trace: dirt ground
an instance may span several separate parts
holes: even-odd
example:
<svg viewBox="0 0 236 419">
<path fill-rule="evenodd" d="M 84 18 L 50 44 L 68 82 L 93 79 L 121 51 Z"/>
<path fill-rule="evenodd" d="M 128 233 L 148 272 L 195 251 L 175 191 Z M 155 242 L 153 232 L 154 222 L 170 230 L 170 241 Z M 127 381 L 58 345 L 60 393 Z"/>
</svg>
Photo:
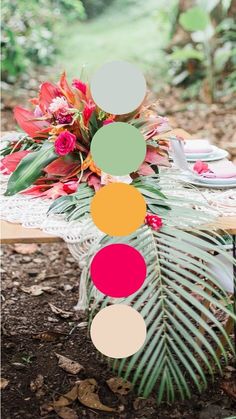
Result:
<svg viewBox="0 0 236 419">
<path fill-rule="evenodd" d="M 80 273 L 77 265 L 64 244 L 45 245 L 4 245 L 2 250 L 2 378 L 6 386 L 2 391 L 2 418 L 7 419 L 23 419 L 56 418 L 61 417 L 67 419 L 85 418 L 94 419 L 98 418 L 143 419 L 167 419 L 171 418 L 188 419 L 222 419 L 236 417 L 235 389 L 230 392 L 236 383 L 236 371 L 233 364 L 225 369 L 223 377 L 218 377 L 214 384 L 209 384 L 209 389 L 200 395 L 194 390 L 192 399 L 184 402 L 177 402 L 172 406 L 164 405 L 157 407 L 154 394 L 147 399 L 138 398 L 133 389 L 125 395 L 116 394 L 108 388 L 106 380 L 116 376 L 105 362 L 97 357 L 96 352 L 87 335 L 86 320 L 85 315 L 74 311 L 73 307 L 78 300 L 78 288 Z M 45 411 L 45 404 L 49 403 L 71 390 L 75 383 L 87 379 L 93 379 L 97 381 L 100 400 L 105 406 L 114 407 L 114 412 L 109 413 L 86 407 L 83 403 L 77 400 L 70 404 L 69 410 L 63 412 Z M 58 365 L 58 360 L 55 353 L 64 356 L 80 364 L 84 368 L 75 374 L 66 371 Z M 55 307 L 60 310 L 55 313 Z"/>
</svg>

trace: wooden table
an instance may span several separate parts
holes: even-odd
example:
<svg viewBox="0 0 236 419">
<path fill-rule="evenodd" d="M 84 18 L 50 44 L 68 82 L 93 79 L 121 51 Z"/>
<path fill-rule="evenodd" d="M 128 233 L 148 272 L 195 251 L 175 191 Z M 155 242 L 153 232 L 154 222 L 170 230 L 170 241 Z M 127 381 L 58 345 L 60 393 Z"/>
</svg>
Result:
<svg viewBox="0 0 236 419">
<path fill-rule="evenodd" d="M 1 220 L 1 244 L 26 243 L 49 243 L 60 242 L 64 241 L 61 238 L 51 235 L 45 233 L 39 229 L 33 228 L 26 228 L 19 224 L 12 223 Z"/>
<path fill-rule="evenodd" d="M 12 223 L 4 221 L 1 221 L 1 244 L 26 243 L 49 243 L 62 242 L 63 240 L 56 236 L 50 235 L 45 233 L 39 229 L 33 228 L 26 228 L 19 224 Z M 236 235 L 236 217 L 223 217 L 219 220 L 221 229 L 226 231 L 229 235 Z"/>
</svg>

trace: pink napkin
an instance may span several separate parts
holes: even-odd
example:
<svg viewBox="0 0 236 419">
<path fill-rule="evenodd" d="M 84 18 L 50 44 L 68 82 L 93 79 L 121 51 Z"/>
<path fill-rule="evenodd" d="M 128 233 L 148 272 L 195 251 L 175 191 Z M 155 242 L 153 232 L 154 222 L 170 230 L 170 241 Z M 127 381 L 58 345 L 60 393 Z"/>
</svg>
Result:
<svg viewBox="0 0 236 419">
<path fill-rule="evenodd" d="M 207 164 L 203 162 L 199 161 L 197 161 L 194 165 L 193 170 L 204 177 L 211 178 L 227 179 L 228 178 L 236 178 L 236 166 L 232 162 L 227 160 L 222 160 L 224 161 L 220 161 L 213 163 L 215 164 Z"/>
<path fill-rule="evenodd" d="M 186 140 L 184 146 L 184 151 L 186 154 L 209 153 L 213 151 L 213 148 L 209 141 L 204 139 L 196 139 L 194 140 Z"/>
</svg>

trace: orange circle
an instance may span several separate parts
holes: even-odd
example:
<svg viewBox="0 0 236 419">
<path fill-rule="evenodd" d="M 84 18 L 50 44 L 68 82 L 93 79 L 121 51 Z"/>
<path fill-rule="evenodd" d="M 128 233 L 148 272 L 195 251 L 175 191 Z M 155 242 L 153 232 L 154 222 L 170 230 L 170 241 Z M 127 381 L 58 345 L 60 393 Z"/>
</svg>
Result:
<svg viewBox="0 0 236 419">
<path fill-rule="evenodd" d="M 96 226 L 105 233 L 111 236 L 125 236 L 130 234 L 140 227 L 144 222 L 146 211 L 146 203 L 141 193 L 133 186 L 123 183 L 112 183 L 101 188 L 94 196 L 91 203 L 91 216 Z"/>
</svg>

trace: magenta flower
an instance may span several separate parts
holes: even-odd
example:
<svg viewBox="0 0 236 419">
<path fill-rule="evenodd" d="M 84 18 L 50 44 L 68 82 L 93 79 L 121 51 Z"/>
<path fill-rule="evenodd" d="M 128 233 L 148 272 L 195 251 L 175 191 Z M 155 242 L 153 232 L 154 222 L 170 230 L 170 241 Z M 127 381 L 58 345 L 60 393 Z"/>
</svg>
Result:
<svg viewBox="0 0 236 419">
<path fill-rule="evenodd" d="M 57 116 L 57 120 L 59 124 L 70 124 L 72 122 L 73 118 L 72 114 L 67 114 L 59 113 Z"/>
<path fill-rule="evenodd" d="M 107 119 L 103 121 L 103 125 L 107 125 L 114 122 L 113 119 Z"/>
<path fill-rule="evenodd" d="M 209 171 L 210 171 L 208 164 L 203 162 L 199 160 L 197 161 L 196 162 L 193 167 L 193 170 L 199 174 L 205 173 Z"/>
<path fill-rule="evenodd" d="M 57 139 L 55 142 L 55 150 L 58 155 L 63 156 L 69 153 L 74 150 L 76 142 L 76 136 L 68 131 L 64 130 L 66 131 L 61 132 L 57 138 Z"/>
<path fill-rule="evenodd" d="M 78 79 L 74 79 L 72 83 L 72 86 L 79 90 L 81 92 L 85 95 L 86 95 L 86 92 L 87 88 L 86 84 L 82 82 L 82 81 Z"/>
<path fill-rule="evenodd" d="M 152 228 L 153 230 L 158 231 L 163 225 L 162 219 L 158 216 L 153 214 L 147 213 L 146 217 L 145 218 L 145 224 L 146 224 Z"/>
</svg>

